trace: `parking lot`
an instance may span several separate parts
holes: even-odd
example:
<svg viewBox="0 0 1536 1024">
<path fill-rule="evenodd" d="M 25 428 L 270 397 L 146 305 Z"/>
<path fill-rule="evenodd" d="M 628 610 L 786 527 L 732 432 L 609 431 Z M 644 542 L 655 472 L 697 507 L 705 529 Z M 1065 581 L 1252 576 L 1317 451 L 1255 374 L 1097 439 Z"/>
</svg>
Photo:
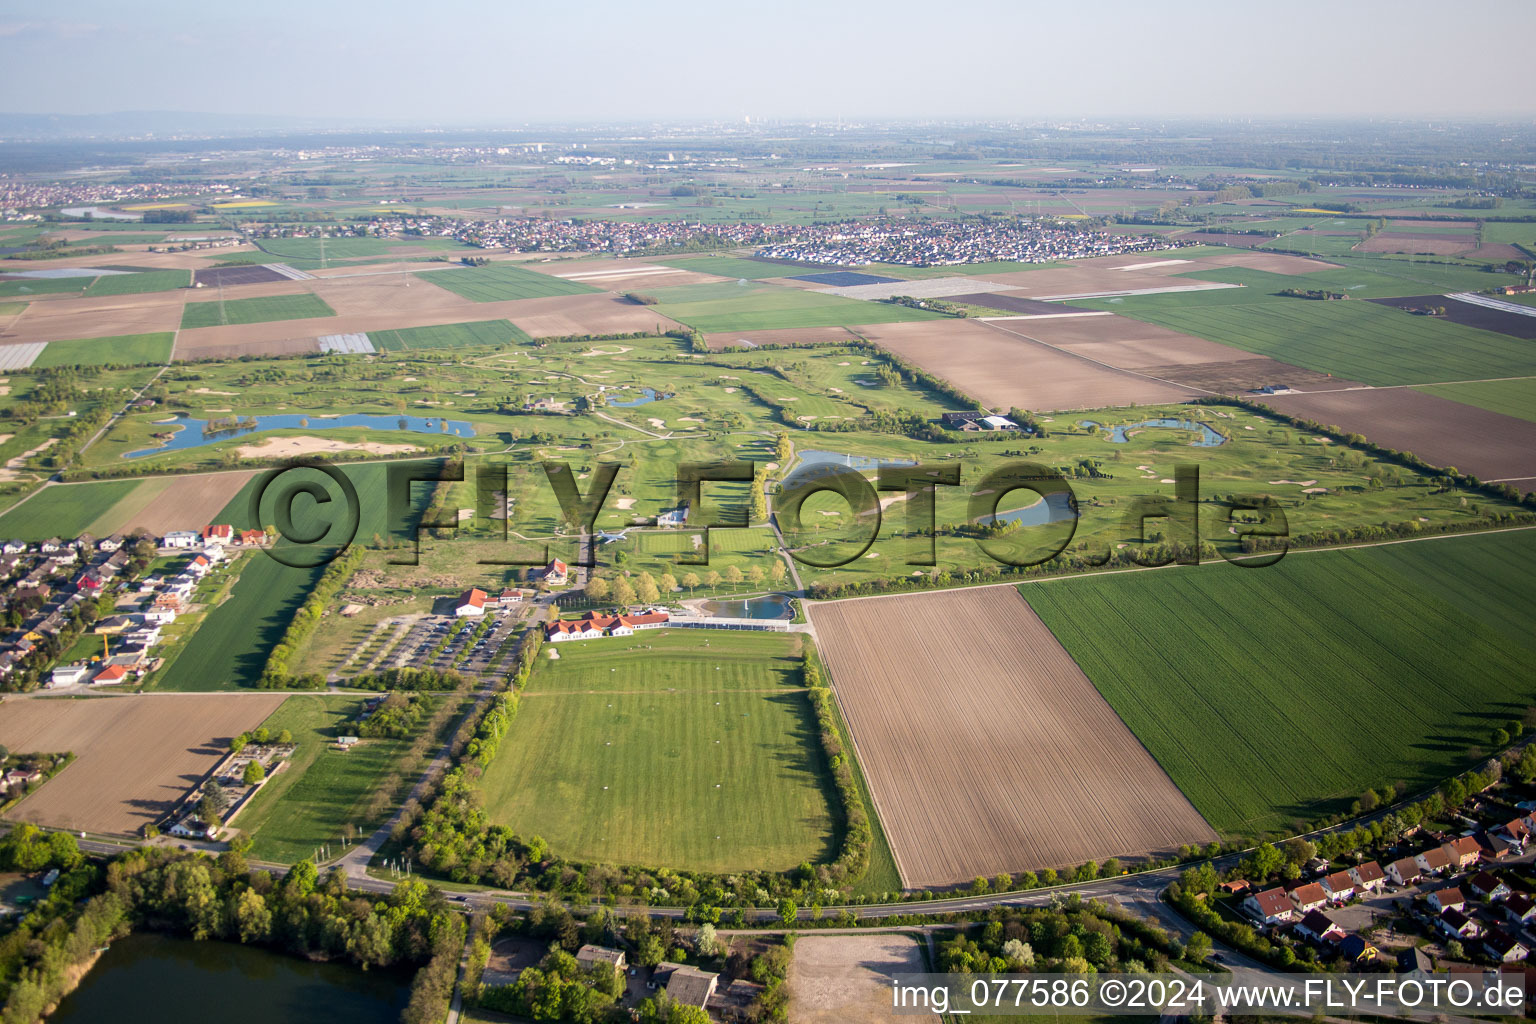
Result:
<svg viewBox="0 0 1536 1024">
<path fill-rule="evenodd" d="M 482 619 L 429 615 L 417 619 L 397 641 L 384 662 L 387 667 L 425 669 L 441 671 L 453 670 L 476 675 L 486 672 L 505 648 L 510 648 L 518 632 L 515 616 L 489 615 Z"/>
</svg>

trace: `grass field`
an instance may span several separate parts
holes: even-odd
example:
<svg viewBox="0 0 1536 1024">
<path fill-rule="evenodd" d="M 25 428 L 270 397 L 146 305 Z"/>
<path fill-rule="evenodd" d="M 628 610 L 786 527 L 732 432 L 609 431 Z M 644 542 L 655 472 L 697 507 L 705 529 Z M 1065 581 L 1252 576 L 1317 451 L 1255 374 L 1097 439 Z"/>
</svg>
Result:
<svg viewBox="0 0 1536 1024">
<path fill-rule="evenodd" d="M 528 335 L 506 320 L 483 321 L 384 331 L 369 332 L 369 338 L 376 350 L 427 349 L 479 345 L 500 345 L 530 341 Z"/>
<path fill-rule="evenodd" d="M 749 290 L 740 296 L 693 302 L 657 304 L 655 310 L 705 333 L 842 326 L 940 319 L 941 314 L 888 303 L 864 301 L 796 289 Z"/>
<path fill-rule="evenodd" d="M 85 483 L 66 487 L 52 486 L 43 488 L 26 501 L 0 515 L 0 538 L 35 542 L 53 537 L 74 538 L 87 529 L 91 523 L 140 485 L 140 480 L 118 480 Z"/>
<path fill-rule="evenodd" d="M 526 835 L 542 835 L 559 855 L 575 859 L 712 871 L 786 869 L 831 858 L 836 850 L 830 782 L 807 697 L 802 693 L 798 635 L 651 630 L 633 637 L 560 644 L 558 661 L 540 660 L 512 729 L 481 783 L 489 817 Z"/>
<path fill-rule="evenodd" d="M 145 334 L 49 342 L 44 350 L 32 364 L 34 368 L 76 365 L 131 365 L 162 364 L 168 361 L 172 353 L 175 336 L 167 331 Z"/>
<path fill-rule="evenodd" d="M 335 311 L 319 297 L 309 293 L 222 301 L 190 303 L 185 306 L 181 323 L 183 329 L 276 321 L 305 319 L 335 316 Z"/>
<path fill-rule="evenodd" d="M 1028 601 L 1172 779 L 1219 832 L 1244 837 L 1278 833 L 1347 809 L 1365 789 L 1400 782 L 1417 792 L 1493 753 L 1488 739 L 1500 722 L 1522 718 L 1536 697 L 1528 667 L 1536 647 L 1529 629 L 1536 603 L 1529 581 L 1536 568 L 1536 532 L 1517 532 L 1289 556 L 1277 565 L 1257 570 L 1210 564 L 1193 569 L 1082 578 L 1020 587 Z"/>
<path fill-rule="evenodd" d="M 139 273 L 101 276 L 96 279 L 85 292 L 88 297 L 149 293 L 188 287 L 191 282 L 191 272 L 187 270 L 161 270 Z"/>
<path fill-rule="evenodd" d="M 24 302 L 0 302 L 0 317 L 9 317 L 18 315 L 26 310 L 28 303 Z"/>
<path fill-rule="evenodd" d="M 1474 383 L 1437 385 L 1416 389 L 1434 395 L 1522 419 L 1536 421 L 1536 378 Z"/>
<path fill-rule="evenodd" d="M 1239 302 L 1244 293 L 1234 289 L 1223 294 L 1234 297 L 1225 303 L 1198 302 L 1177 294 L 1181 302 L 1128 299 L 1121 304 L 1093 304 L 1148 322 L 1340 377 L 1378 386 L 1536 374 L 1536 347 L 1525 341 L 1428 317 L 1419 317 L 1370 302 L 1328 302 L 1293 299 Z M 1312 274 L 1294 278 L 1294 287 L 1311 287 Z"/>
<path fill-rule="evenodd" d="M 710 274 L 731 278 L 752 280 L 790 275 L 802 272 L 793 267 L 728 256 L 698 256 L 663 259 L 650 261 L 659 264 L 701 273 Z"/>
<path fill-rule="evenodd" d="M 382 822 L 367 813 L 372 792 L 388 778 L 392 767 L 410 745 L 410 740 L 371 739 L 344 753 L 332 747 L 334 737 L 347 731 L 343 725 L 357 716 L 364 697 L 327 695 L 292 695 L 262 724 L 274 734 L 286 729 L 292 733 L 298 748 L 290 764 L 268 783 L 234 823 L 253 838 L 251 857 L 287 864 L 314 854 L 317 845 L 330 844 L 333 857 L 340 852 L 343 825 L 350 823 L 365 836 Z"/>
<path fill-rule="evenodd" d="M 527 270 L 508 263 L 498 263 L 490 266 L 422 273 L 415 276 L 471 300 L 480 302 L 594 293 L 600 290 L 579 283 Z"/>
</svg>

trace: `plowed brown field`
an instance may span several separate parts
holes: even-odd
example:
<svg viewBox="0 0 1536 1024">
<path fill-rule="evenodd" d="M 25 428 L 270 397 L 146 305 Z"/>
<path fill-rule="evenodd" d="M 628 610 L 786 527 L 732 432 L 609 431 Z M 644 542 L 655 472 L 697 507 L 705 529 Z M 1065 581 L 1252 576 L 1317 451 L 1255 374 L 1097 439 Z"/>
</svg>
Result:
<svg viewBox="0 0 1536 1024">
<path fill-rule="evenodd" d="M 0 742 L 14 751 L 75 752 L 76 760 L 7 813 L 7 818 L 68 829 L 121 834 L 133 833 L 164 815 L 221 759 L 231 737 L 256 727 L 284 701 L 285 694 L 250 694 L 144 695 L 75 700 L 9 699 L 0 713 Z"/>
<path fill-rule="evenodd" d="M 1018 408 L 1047 411 L 1180 401 L 1199 393 L 1096 363 L 1031 340 L 1023 332 L 1036 324 L 1035 320 L 984 322 L 977 320 L 949 320 L 854 327 L 856 332 L 906 360 L 945 379 L 989 408 Z"/>
<path fill-rule="evenodd" d="M 978 876 L 1170 851 L 1183 844 L 1211 842 L 1214 832 L 1131 733 L 1013 587 L 988 588 L 811 604 L 809 613 L 905 886 L 961 884 Z"/>
</svg>

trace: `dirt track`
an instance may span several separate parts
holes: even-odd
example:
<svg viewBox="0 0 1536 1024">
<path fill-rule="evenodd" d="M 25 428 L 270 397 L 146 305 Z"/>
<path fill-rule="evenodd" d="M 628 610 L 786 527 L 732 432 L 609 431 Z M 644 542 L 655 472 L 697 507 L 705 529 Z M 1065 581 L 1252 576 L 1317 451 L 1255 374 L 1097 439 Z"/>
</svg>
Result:
<svg viewBox="0 0 1536 1024">
<path fill-rule="evenodd" d="M 75 830 L 123 834 L 133 833 L 165 814 L 224 756 L 230 737 L 256 727 L 282 703 L 286 694 L 143 695 L 79 700 L 9 699 L 0 713 L 0 741 L 13 751 L 74 752 L 76 760 L 8 813 L 7 818 Z"/>
<path fill-rule="evenodd" d="M 809 612 L 905 885 L 955 885 L 983 875 L 1170 851 L 1183 844 L 1209 842 L 1215 835 L 1013 587 L 811 604 Z"/>
</svg>

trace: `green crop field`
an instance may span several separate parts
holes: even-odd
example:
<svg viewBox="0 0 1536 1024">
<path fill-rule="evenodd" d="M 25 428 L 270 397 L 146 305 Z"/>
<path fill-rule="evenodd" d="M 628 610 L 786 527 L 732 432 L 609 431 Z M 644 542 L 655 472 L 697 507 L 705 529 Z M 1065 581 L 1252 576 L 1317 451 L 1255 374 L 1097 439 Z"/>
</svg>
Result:
<svg viewBox="0 0 1536 1024">
<path fill-rule="evenodd" d="M 1246 569 L 1224 565 L 1083 578 L 1021 586 L 1021 592 L 1118 713 L 1210 823 L 1222 833 L 1245 837 L 1279 833 L 1344 810 L 1367 789 L 1402 781 L 1413 793 L 1492 754 L 1490 735 L 1501 722 L 1523 718 L 1536 696 L 1529 665 L 1536 648 L 1528 625 L 1536 615 L 1536 593 L 1527 584 L 1536 568 L 1536 532 L 1522 531 L 1339 551 L 1293 554 L 1271 567 Z"/>
<path fill-rule="evenodd" d="M 656 311 L 686 324 L 703 333 L 842 326 L 938 319 L 943 315 L 894 304 L 851 299 L 785 287 L 781 289 L 750 290 L 738 296 L 696 302 L 662 303 L 654 307 Z"/>
<path fill-rule="evenodd" d="M 0 515 L 0 538 L 34 542 L 56 537 L 71 539 L 88 529 L 90 525 L 144 482 L 133 480 L 118 480 L 65 485 L 50 485 L 41 489 L 24 502 Z"/>
<path fill-rule="evenodd" d="M 525 835 L 542 835 L 557 854 L 568 858 L 700 870 L 783 870 L 831 858 L 836 848 L 831 788 L 808 699 L 800 687 L 800 640 L 798 635 L 657 629 L 629 637 L 559 644 L 559 660 L 540 659 L 513 725 L 481 782 L 488 817 Z"/>
<path fill-rule="evenodd" d="M 10 317 L 19 315 L 27 309 L 29 303 L 23 302 L 0 302 L 0 317 Z"/>
<path fill-rule="evenodd" d="M 345 725 L 357 717 L 364 697 L 307 695 L 290 696 L 262 725 L 274 735 L 285 729 L 291 732 L 298 747 L 289 765 L 273 777 L 236 819 L 235 825 L 253 838 L 251 857 L 288 864 L 313 855 L 318 846 L 330 845 L 332 857 L 342 853 L 342 827 L 349 823 L 363 836 L 377 828 L 385 815 L 368 815 L 371 794 L 388 779 L 391 770 L 412 742 L 408 739 L 370 739 L 345 752 L 333 748 L 334 738 L 350 731 Z"/>
<path fill-rule="evenodd" d="M 529 336 L 505 319 L 371 332 L 367 335 L 377 350 L 446 348 L 475 345 L 500 345 L 528 342 Z"/>
<path fill-rule="evenodd" d="M 1225 302 L 1182 301 L 1148 302 L 1133 298 L 1117 304 L 1093 304 L 1135 318 L 1346 379 L 1379 386 L 1536 374 L 1536 347 L 1525 341 L 1428 317 L 1418 317 L 1370 302 L 1281 299 L 1241 302 L 1245 292 L 1234 290 L 1212 294 L 1233 297 Z M 1293 287 L 1313 287 L 1311 275 L 1293 278 Z"/>
<path fill-rule="evenodd" d="M 33 368 L 80 365 L 141 365 L 166 363 L 170 358 L 174 343 L 174 335 L 168 331 L 148 334 L 49 342 L 33 363 Z"/>
<path fill-rule="evenodd" d="M 698 256 L 671 258 L 651 261 L 659 264 L 700 273 L 711 274 L 729 278 L 751 280 L 792 275 L 802 272 L 794 267 L 729 256 Z"/>
<path fill-rule="evenodd" d="M 81 293 L 92 283 L 93 277 L 74 277 L 72 278 L 38 278 L 0 281 L 0 297 L 9 297 L 71 292 Z"/>
<path fill-rule="evenodd" d="M 191 282 L 191 272 L 187 270 L 160 270 L 139 273 L 104 275 L 97 278 L 85 292 L 86 296 L 108 296 L 156 292 L 188 287 Z"/>
<path fill-rule="evenodd" d="M 1492 411 L 1536 422 L 1536 379 L 1523 379 L 1429 386 L 1416 389 L 1427 393 Z"/>
<path fill-rule="evenodd" d="M 310 293 L 219 301 L 190 303 L 184 307 L 181 328 L 185 329 L 216 326 L 329 317 L 336 315 L 333 309 L 319 297 Z"/>
<path fill-rule="evenodd" d="M 575 282 L 532 271 L 507 263 L 499 263 L 483 267 L 425 272 L 415 276 L 476 302 L 515 300 L 527 298 L 597 293 L 599 289 Z"/>
</svg>

